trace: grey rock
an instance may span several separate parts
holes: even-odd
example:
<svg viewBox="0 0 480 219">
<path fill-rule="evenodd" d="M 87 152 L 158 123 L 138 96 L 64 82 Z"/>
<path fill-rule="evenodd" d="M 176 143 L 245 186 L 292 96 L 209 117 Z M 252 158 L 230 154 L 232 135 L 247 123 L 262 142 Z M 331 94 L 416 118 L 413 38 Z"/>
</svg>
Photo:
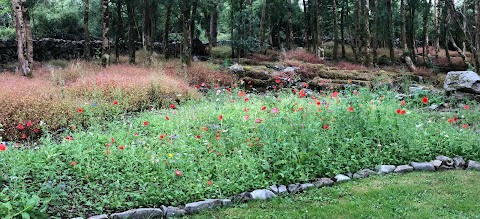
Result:
<svg viewBox="0 0 480 219">
<path fill-rule="evenodd" d="M 469 93 L 480 94 L 480 76 L 476 73 L 472 71 L 451 71 L 453 72 L 448 72 L 444 82 L 444 86 L 443 86 L 446 91 L 459 91 Z"/>
<path fill-rule="evenodd" d="M 260 200 L 265 200 L 270 199 L 277 196 L 271 191 L 266 189 L 260 189 L 250 192 L 250 195 L 251 193 L 253 199 Z"/>
<path fill-rule="evenodd" d="M 106 214 L 101 214 L 103 215 L 98 215 L 89 217 L 88 219 L 108 219 L 108 215 Z"/>
<path fill-rule="evenodd" d="M 454 165 L 454 167 L 458 169 L 462 169 L 465 168 L 466 164 L 466 163 L 463 157 L 461 156 L 456 156 L 458 157 L 454 157 L 453 159 Z"/>
<path fill-rule="evenodd" d="M 427 108 L 431 111 L 432 111 L 436 110 L 439 106 L 437 104 L 433 104 L 431 105 Z"/>
<path fill-rule="evenodd" d="M 393 172 L 396 168 L 396 166 L 394 165 L 379 165 L 381 166 L 377 166 L 376 169 L 378 174 L 387 174 Z"/>
<path fill-rule="evenodd" d="M 438 170 L 443 171 L 449 170 L 453 170 L 455 168 L 451 166 L 445 166 L 443 165 L 439 167 Z"/>
<path fill-rule="evenodd" d="M 351 178 L 353 177 L 353 173 L 349 172 L 348 174 L 347 172 L 347 176 Z"/>
<path fill-rule="evenodd" d="M 351 180 L 351 178 L 347 176 L 342 174 L 339 174 L 334 177 L 334 178 L 336 182 L 342 182 Z"/>
<path fill-rule="evenodd" d="M 412 94 L 421 93 L 425 91 L 426 91 L 430 90 L 428 89 L 424 86 L 416 84 L 412 84 L 409 88 L 409 92 Z"/>
<path fill-rule="evenodd" d="M 164 217 L 168 218 L 179 217 L 185 216 L 187 214 L 186 210 L 178 208 L 179 207 L 175 207 L 169 206 L 170 207 L 161 206 L 164 213 Z"/>
<path fill-rule="evenodd" d="M 332 179 L 328 178 L 319 178 L 321 179 L 317 179 L 314 183 L 314 185 L 318 188 L 326 186 L 330 186 L 334 184 L 335 183 Z"/>
<path fill-rule="evenodd" d="M 397 166 L 394 171 L 396 173 L 402 173 L 409 172 L 413 171 L 413 167 L 408 165 L 399 165 L 401 166 Z"/>
<path fill-rule="evenodd" d="M 437 155 L 436 159 L 442 161 L 442 164 L 448 166 L 452 166 L 453 164 L 453 160 L 450 158 L 446 156 L 442 155 L 438 156 Z"/>
<path fill-rule="evenodd" d="M 375 172 L 369 169 L 365 169 L 361 170 L 357 172 L 353 175 L 353 178 L 357 179 L 358 178 L 365 178 L 374 173 L 375 173 Z"/>
<path fill-rule="evenodd" d="M 435 171 L 435 169 L 434 165 L 428 162 L 411 162 L 411 164 L 410 164 L 413 168 L 414 170 L 419 171 Z"/>
<path fill-rule="evenodd" d="M 218 199 L 207 199 L 207 200 L 196 202 L 186 204 L 185 209 L 188 214 L 192 214 L 197 213 L 203 210 L 208 209 L 216 208 L 222 206 L 222 201 Z"/>
<path fill-rule="evenodd" d="M 435 168 L 436 169 L 437 169 L 442 165 L 442 161 L 438 160 L 434 160 L 430 162 Z"/>
<path fill-rule="evenodd" d="M 249 192 L 244 192 L 239 194 L 238 194 L 233 197 L 233 201 L 236 202 L 242 202 L 240 203 L 246 202 L 254 198 L 252 196 Z"/>
<path fill-rule="evenodd" d="M 221 199 L 222 205 L 223 206 L 228 206 L 232 204 L 232 200 L 230 199 Z"/>
<path fill-rule="evenodd" d="M 467 169 L 470 170 L 480 170 L 480 163 L 476 161 L 469 160 L 467 163 Z"/>
<path fill-rule="evenodd" d="M 243 66 L 240 65 L 236 63 L 236 64 L 233 65 L 229 67 L 230 72 L 235 73 L 241 73 L 245 71 L 243 67 Z"/>
<path fill-rule="evenodd" d="M 315 185 L 310 183 L 305 183 L 307 184 L 301 184 L 300 186 L 300 190 L 303 191 L 307 190 L 307 189 L 315 187 Z"/>
<path fill-rule="evenodd" d="M 164 215 L 162 209 L 156 208 L 142 208 L 138 209 L 134 209 L 119 213 L 115 213 L 111 215 L 110 214 L 110 218 L 115 219 L 135 219 L 154 218 L 162 218 Z"/>
<path fill-rule="evenodd" d="M 287 193 L 288 193 L 287 187 L 284 185 L 280 185 L 278 188 L 278 194 Z"/>
<path fill-rule="evenodd" d="M 288 189 L 289 193 L 295 194 L 295 193 L 299 192 L 301 187 L 299 183 L 295 184 L 292 184 L 288 185 Z"/>
<path fill-rule="evenodd" d="M 278 190 L 279 190 L 277 186 L 278 185 L 272 185 L 271 187 L 270 185 L 270 190 L 276 194 L 280 193 L 279 192 Z"/>
<path fill-rule="evenodd" d="M 293 67 L 288 67 L 284 69 L 281 71 L 285 73 L 286 72 L 295 72 L 297 69 Z"/>
</svg>

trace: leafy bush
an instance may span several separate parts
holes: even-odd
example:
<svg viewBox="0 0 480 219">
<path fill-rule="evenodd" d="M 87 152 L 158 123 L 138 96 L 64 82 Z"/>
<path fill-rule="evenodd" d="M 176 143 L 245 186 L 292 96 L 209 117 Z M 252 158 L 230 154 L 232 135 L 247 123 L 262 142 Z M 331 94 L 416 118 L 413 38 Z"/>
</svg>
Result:
<svg viewBox="0 0 480 219">
<path fill-rule="evenodd" d="M 229 46 L 216 46 L 218 47 L 213 47 L 211 53 L 210 51 L 210 56 L 213 58 L 222 59 L 226 59 L 231 57 L 232 48 Z"/>
<path fill-rule="evenodd" d="M 191 66 L 185 69 L 182 69 L 179 60 L 171 60 L 163 64 L 164 72 L 171 77 L 182 78 L 190 85 L 200 85 L 205 82 L 208 86 L 216 84 L 218 85 L 229 86 L 234 83 L 234 76 L 230 74 L 225 73 L 220 70 L 213 64 L 205 62 L 193 62 Z"/>
<path fill-rule="evenodd" d="M 121 211 L 140 206 L 177 205 L 209 198 L 223 198 L 240 192 L 266 187 L 272 184 L 285 184 L 313 179 L 320 176 L 331 176 L 381 164 L 399 165 L 415 161 L 430 160 L 440 153 L 448 156 L 461 155 L 468 159 L 480 159 L 480 151 L 476 144 L 480 139 L 474 130 L 478 128 L 478 106 L 471 104 L 457 113 L 439 115 L 422 110 L 434 96 L 408 98 L 403 104 L 395 98 L 396 92 L 384 91 L 375 94 L 363 89 L 341 93 L 315 93 L 313 97 L 304 98 L 306 92 L 247 95 L 242 91 L 221 90 L 209 94 L 204 101 L 189 101 L 180 106 L 172 105 L 170 109 L 157 110 L 140 113 L 137 117 L 120 116 L 114 121 L 92 127 L 86 131 L 69 131 L 63 134 L 64 139 L 60 143 L 47 136 L 41 142 L 42 146 L 36 150 L 20 150 L 9 147 L 6 151 L 0 152 L 0 165 L 2 169 L 2 183 L 12 190 L 6 193 L 8 201 L 16 194 L 27 193 L 26 197 L 36 195 L 42 200 L 50 200 L 46 214 L 55 217 L 72 217 Z M 11 216 L 9 212 L 0 211 L 0 217 Z M 87 109 L 84 116 L 89 117 Z"/>
<path fill-rule="evenodd" d="M 305 62 L 309 63 L 318 64 L 322 64 L 325 62 L 324 61 L 320 59 L 315 55 L 303 49 L 295 49 L 297 50 L 293 50 L 282 53 L 282 59 L 285 60 L 296 60 Z"/>
<path fill-rule="evenodd" d="M 11 39 L 15 38 L 16 34 L 15 36 L 15 29 L 13 28 L 2 28 L 4 27 L 0 28 L 0 39 Z"/>
</svg>

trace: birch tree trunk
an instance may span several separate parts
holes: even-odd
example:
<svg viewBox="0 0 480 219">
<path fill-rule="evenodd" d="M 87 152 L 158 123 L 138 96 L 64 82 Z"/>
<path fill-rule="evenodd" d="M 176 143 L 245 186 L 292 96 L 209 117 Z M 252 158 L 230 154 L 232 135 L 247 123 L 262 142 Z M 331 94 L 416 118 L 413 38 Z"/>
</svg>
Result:
<svg viewBox="0 0 480 219">
<path fill-rule="evenodd" d="M 322 40 L 323 34 L 322 26 L 323 24 L 323 15 L 322 0 L 316 0 L 316 14 L 317 22 L 316 20 L 317 36 L 316 47 L 317 52 L 317 56 L 322 57 L 323 47 L 323 38 Z"/>
<path fill-rule="evenodd" d="M 90 43 L 89 24 L 89 0 L 85 0 L 84 3 L 85 4 L 84 9 L 84 43 L 85 41 L 84 48 L 84 55 L 86 60 L 89 61 L 91 56 L 90 53 Z"/>
<path fill-rule="evenodd" d="M 439 20 L 440 12 L 440 0 L 435 0 L 434 18 L 435 26 L 435 38 L 434 43 L 435 57 L 437 58 L 439 57 L 440 45 L 440 29 L 441 31 L 440 22 L 440 18 Z"/>
<path fill-rule="evenodd" d="M 19 64 L 19 70 L 21 74 L 28 77 L 32 76 L 31 68 L 31 64 L 28 60 L 27 42 L 23 14 L 22 8 L 23 4 L 22 5 L 22 0 L 12 0 L 13 18 L 16 31 L 17 49 L 17 53 Z"/>
<path fill-rule="evenodd" d="M 364 2 L 364 26 L 364 30 L 365 50 L 365 65 L 366 67 L 370 67 L 373 66 L 373 62 L 371 52 L 371 36 L 369 26 L 370 26 L 369 21 L 369 15 L 370 11 L 369 6 L 369 0 L 363 0 Z"/>
</svg>

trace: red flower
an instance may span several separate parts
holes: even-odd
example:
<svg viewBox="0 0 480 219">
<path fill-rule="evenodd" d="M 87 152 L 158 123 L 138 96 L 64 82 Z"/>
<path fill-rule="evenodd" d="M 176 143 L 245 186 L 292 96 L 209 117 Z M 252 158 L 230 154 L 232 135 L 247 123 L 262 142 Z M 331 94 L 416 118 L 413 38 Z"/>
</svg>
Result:
<svg viewBox="0 0 480 219">
<path fill-rule="evenodd" d="M 407 112 L 405 110 L 401 110 L 400 113 L 400 115 L 403 115 Z"/>
<path fill-rule="evenodd" d="M 227 88 L 227 91 L 230 92 L 231 92 L 231 88 Z"/>
<path fill-rule="evenodd" d="M 426 104 L 430 101 L 429 100 L 427 97 L 423 97 L 422 99 L 422 103 Z"/>
<path fill-rule="evenodd" d="M 196 138 L 199 139 L 202 137 L 199 135 L 197 135 Z"/>
<path fill-rule="evenodd" d="M 255 118 L 255 123 L 262 123 L 264 121 L 261 119 L 257 118 L 256 120 Z"/>
<path fill-rule="evenodd" d="M 337 98 L 338 94 L 338 92 L 336 91 L 332 93 L 332 97 L 335 98 Z"/>
<path fill-rule="evenodd" d="M 316 101 L 316 105 L 320 106 L 321 104 L 321 102 L 320 101 Z"/>
<path fill-rule="evenodd" d="M 299 92 L 299 96 L 302 98 L 306 97 L 306 94 L 304 90 L 303 89 Z"/>
<path fill-rule="evenodd" d="M 150 111 L 154 108 L 152 106 L 148 106 L 148 111 Z"/>
<path fill-rule="evenodd" d="M 401 109 L 397 109 L 396 112 L 398 114 L 402 113 L 401 112 Z"/>
<path fill-rule="evenodd" d="M 17 125 L 17 127 L 18 130 L 23 130 L 24 128 L 25 127 L 21 124 Z"/>
<path fill-rule="evenodd" d="M 82 108 L 78 108 L 77 111 L 78 113 L 82 113 L 83 111 L 83 109 Z"/>
<path fill-rule="evenodd" d="M 328 130 L 329 128 L 329 126 L 328 125 L 324 125 L 323 128 L 323 129 Z"/>
<path fill-rule="evenodd" d="M 78 165 L 77 164 L 77 162 L 75 161 L 73 161 L 69 164 L 72 166 Z"/>
<path fill-rule="evenodd" d="M 173 104 L 170 104 L 170 107 L 171 109 L 175 109 L 176 108 L 175 104 L 171 103 Z"/>
<path fill-rule="evenodd" d="M 160 139 L 164 139 L 165 135 L 160 135 Z"/>
<path fill-rule="evenodd" d="M 465 124 L 461 127 L 465 129 L 468 128 L 468 124 Z"/>
<path fill-rule="evenodd" d="M 40 131 L 36 128 L 32 130 L 36 133 L 37 133 Z"/>
<path fill-rule="evenodd" d="M 203 130 L 206 131 L 209 129 L 207 127 L 203 127 Z"/>
<path fill-rule="evenodd" d="M 220 140 L 220 134 L 216 134 L 216 139 L 219 140 Z"/>
<path fill-rule="evenodd" d="M 31 121 L 27 121 L 26 126 L 28 127 L 32 126 L 32 122 Z"/>
<path fill-rule="evenodd" d="M 281 79 L 280 81 L 279 76 L 276 76 L 276 78 L 275 82 L 278 84 L 282 83 L 281 82 Z"/>
<path fill-rule="evenodd" d="M 464 105 L 464 109 L 466 110 L 470 109 L 470 106 L 468 105 Z"/>
<path fill-rule="evenodd" d="M 263 110 L 264 110 L 268 107 L 264 106 L 260 109 Z"/>
<path fill-rule="evenodd" d="M 179 170 L 175 170 L 175 175 L 179 177 L 180 177 L 184 174 Z"/>
<path fill-rule="evenodd" d="M 0 151 L 5 151 L 7 149 L 6 145 L 2 144 L 0 144 Z"/>
<path fill-rule="evenodd" d="M 348 108 L 349 113 L 350 112 L 354 112 L 354 108 L 350 106 Z"/>
<path fill-rule="evenodd" d="M 136 131 L 134 134 L 135 137 L 138 137 L 139 135 L 138 131 L 137 133 Z"/>
<path fill-rule="evenodd" d="M 213 185 L 213 181 L 209 180 L 210 181 L 207 181 L 208 186 L 209 186 Z"/>
<path fill-rule="evenodd" d="M 448 119 L 448 123 L 453 123 L 453 119 Z"/>
<path fill-rule="evenodd" d="M 113 103 L 114 105 L 118 105 L 118 101 L 114 101 Z"/>
<path fill-rule="evenodd" d="M 74 138 L 70 136 L 66 136 L 65 139 L 65 140 L 70 141 L 74 140 Z"/>
<path fill-rule="evenodd" d="M 405 100 L 402 100 L 400 103 L 401 106 L 405 106 L 406 104 Z"/>
<path fill-rule="evenodd" d="M 243 100 L 246 102 L 250 101 L 249 100 L 249 98 L 247 97 Z"/>
<path fill-rule="evenodd" d="M 167 116 L 165 117 L 167 121 L 171 119 Z"/>
<path fill-rule="evenodd" d="M 24 139 L 26 139 L 27 138 L 26 134 L 22 134 L 21 138 Z"/>
<path fill-rule="evenodd" d="M 149 124 L 149 122 L 147 121 L 145 121 L 143 122 L 144 126 L 148 126 Z"/>
<path fill-rule="evenodd" d="M 457 122 L 458 118 L 456 117 L 454 117 L 453 120 L 455 122 Z"/>
<path fill-rule="evenodd" d="M 195 88 L 198 89 L 200 88 L 200 85 L 196 84 L 198 85 L 195 85 Z"/>
<path fill-rule="evenodd" d="M 219 115 L 218 119 L 221 120 L 223 119 L 223 116 L 221 115 Z"/>
<path fill-rule="evenodd" d="M 124 148 L 126 147 L 122 146 L 117 147 L 120 149 L 118 150 L 124 150 Z"/>
<path fill-rule="evenodd" d="M 110 143 L 106 143 L 105 145 L 107 148 L 111 146 Z"/>
<path fill-rule="evenodd" d="M 246 95 L 243 91 L 239 91 L 238 94 L 239 96 L 244 97 Z"/>
<path fill-rule="evenodd" d="M 115 143 L 115 139 L 113 138 L 111 138 L 111 142 L 114 143 Z"/>
</svg>

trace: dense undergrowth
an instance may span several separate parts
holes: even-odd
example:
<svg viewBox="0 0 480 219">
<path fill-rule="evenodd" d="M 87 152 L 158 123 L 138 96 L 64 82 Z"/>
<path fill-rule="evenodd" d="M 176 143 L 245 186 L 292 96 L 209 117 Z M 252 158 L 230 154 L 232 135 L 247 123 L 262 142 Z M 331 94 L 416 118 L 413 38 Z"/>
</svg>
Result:
<svg viewBox="0 0 480 219">
<path fill-rule="evenodd" d="M 476 103 L 469 103 L 459 110 L 441 114 L 426 110 L 427 105 L 445 101 L 444 97 L 424 95 L 410 98 L 402 102 L 395 98 L 395 92 L 384 90 L 373 92 L 365 90 L 347 90 L 343 92 L 317 93 L 311 96 L 302 91 L 270 93 L 259 95 L 245 94 L 242 90 L 218 89 L 200 100 L 191 100 L 179 105 L 172 102 L 169 108 L 141 112 L 133 117 L 125 113 L 126 109 L 120 108 L 111 122 L 105 122 L 94 115 L 90 106 L 79 113 L 75 107 L 71 116 L 91 121 L 88 130 L 67 130 L 62 134 L 64 139 L 59 143 L 48 133 L 41 139 L 41 147 L 31 149 L 8 147 L 0 153 L 1 182 L 3 186 L 0 195 L 0 217 L 5 218 L 26 213 L 36 218 L 87 216 L 104 212 L 121 211 L 136 207 L 157 207 L 161 205 L 176 205 L 208 198 L 223 198 L 245 191 L 268 186 L 275 183 L 285 184 L 348 172 L 381 164 L 402 164 L 433 159 L 438 153 L 450 156 L 461 155 L 468 159 L 480 159 L 478 128 L 480 116 Z M 102 104 L 117 106 L 128 103 L 119 99 L 117 104 L 111 101 Z"/>
</svg>

